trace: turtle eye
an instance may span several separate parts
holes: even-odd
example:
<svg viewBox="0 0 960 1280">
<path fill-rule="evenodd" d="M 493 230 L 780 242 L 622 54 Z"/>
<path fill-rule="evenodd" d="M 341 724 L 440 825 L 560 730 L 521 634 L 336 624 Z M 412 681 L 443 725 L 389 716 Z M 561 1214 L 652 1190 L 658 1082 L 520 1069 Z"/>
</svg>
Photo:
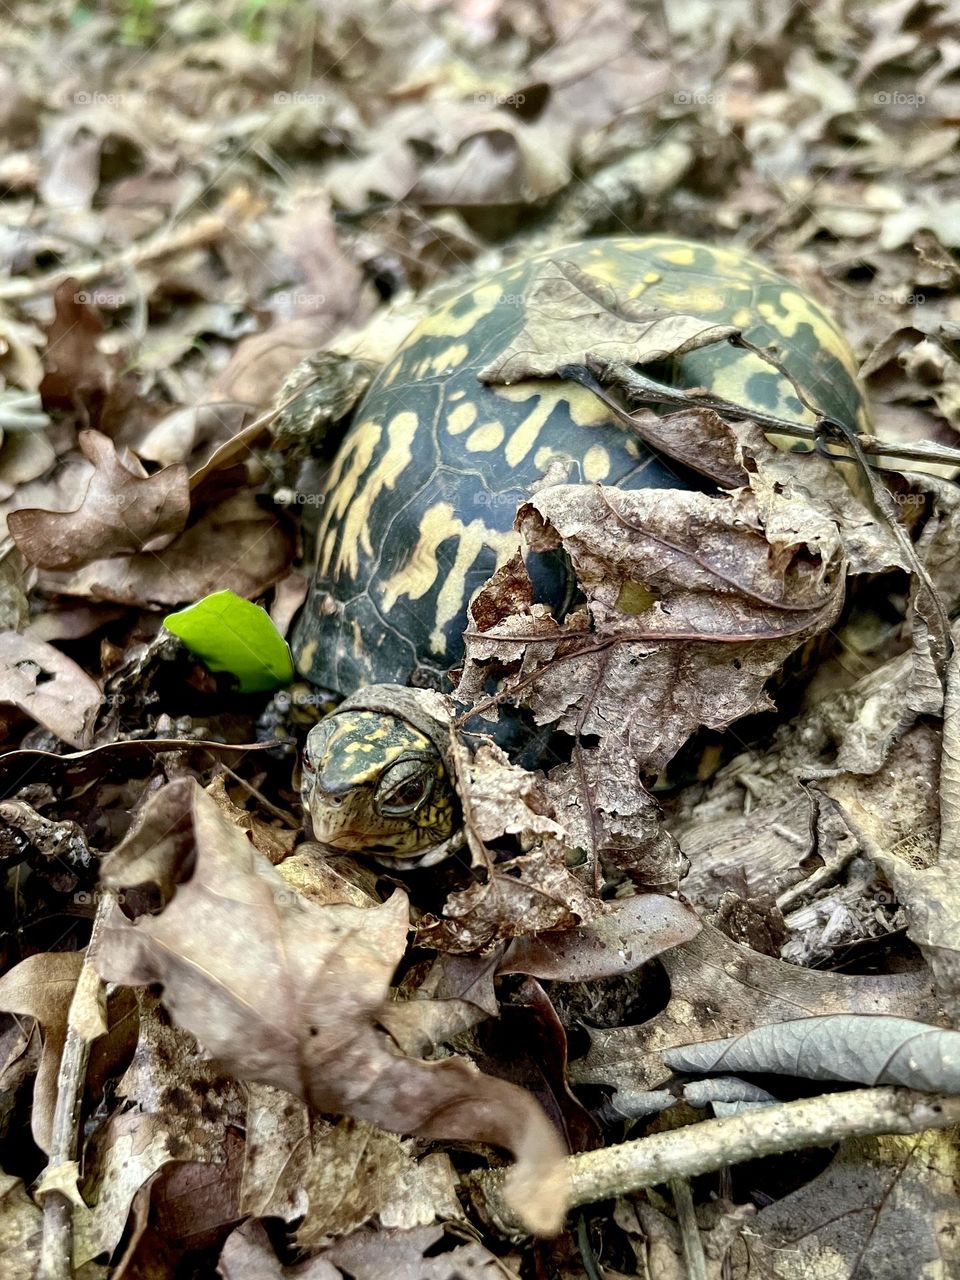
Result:
<svg viewBox="0 0 960 1280">
<path fill-rule="evenodd" d="M 421 775 L 414 775 L 402 779 L 382 792 L 377 801 L 378 811 L 387 816 L 403 816 L 411 814 L 422 804 L 426 797 L 429 789 L 427 780 Z"/>
</svg>

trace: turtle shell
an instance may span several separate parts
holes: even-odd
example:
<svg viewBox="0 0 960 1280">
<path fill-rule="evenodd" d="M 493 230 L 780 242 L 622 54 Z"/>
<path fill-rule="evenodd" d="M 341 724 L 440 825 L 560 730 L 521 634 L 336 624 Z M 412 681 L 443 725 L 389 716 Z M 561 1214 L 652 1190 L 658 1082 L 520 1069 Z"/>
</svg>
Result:
<svg viewBox="0 0 960 1280">
<path fill-rule="evenodd" d="M 314 501 L 320 504 L 310 589 L 293 634 L 293 652 L 300 672 L 316 684 L 345 695 L 368 683 L 387 682 L 443 687 L 447 670 L 461 659 L 469 601 L 494 571 L 517 551 L 521 540 L 513 525 L 516 508 L 547 469 L 568 481 L 599 482 L 627 487 L 688 487 L 693 483 L 624 432 L 592 392 L 565 380 L 531 380 L 500 387 L 479 382 L 477 372 L 507 346 L 525 323 L 525 289 L 543 262 L 567 260 L 624 297 L 738 326 L 756 346 L 771 347 L 813 405 L 856 430 L 867 425 L 852 352 L 835 324 L 816 302 L 766 265 L 733 251 L 664 237 L 589 240 L 539 253 L 485 278 L 448 300 L 416 327 L 371 385 Z M 790 383 L 759 357 L 724 343 L 698 349 L 672 362 L 668 374 L 675 386 L 707 388 L 728 400 L 799 422 L 813 422 Z M 566 583 L 566 567 L 548 558 L 527 557 L 541 599 L 560 600 Z"/>
</svg>

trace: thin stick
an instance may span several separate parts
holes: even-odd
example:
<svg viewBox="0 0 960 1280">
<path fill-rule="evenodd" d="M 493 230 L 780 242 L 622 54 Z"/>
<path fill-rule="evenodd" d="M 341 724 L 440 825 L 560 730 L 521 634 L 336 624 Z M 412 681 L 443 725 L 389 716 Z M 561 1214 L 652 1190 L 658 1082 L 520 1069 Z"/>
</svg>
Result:
<svg viewBox="0 0 960 1280">
<path fill-rule="evenodd" d="M 601 378 L 640 401 L 678 408 L 703 408 L 739 420 L 750 420 L 767 430 L 814 442 L 822 438 L 823 430 L 820 425 L 799 423 L 707 393 L 697 393 L 667 386 L 626 365 L 591 359 L 587 367 L 564 367 L 557 375 L 577 382 L 591 390 L 627 426 L 645 439 L 644 424 L 610 397 L 597 379 Z M 886 458 L 960 467 L 960 449 L 928 442 L 896 442 L 884 441 L 869 433 L 858 434 L 857 439 L 863 453 L 872 459 Z M 830 453 L 831 461 L 856 464 L 857 459 L 851 455 Z M 651 446 L 663 449 L 662 441 L 652 439 Z"/>
<path fill-rule="evenodd" d="M 59 1066 L 48 1169 L 54 1169 L 78 1160 L 80 1121 L 91 1042 L 80 1030 L 79 1009 L 89 998 L 93 971 L 90 959 L 113 901 L 109 894 L 99 898 L 84 962 L 71 1005 L 64 1045 Z M 44 1193 L 41 1254 L 39 1272 L 40 1280 L 73 1280 L 73 1205 L 61 1191 L 52 1189 Z"/>
<path fill-rule="evenodd" d="M 228 230 L 231 217 L 235 219 L 238 212 L 230 207 L 237 202 L 228 198 L 219 211 L 201 217 L 189 226 L 166 229 L 144 241 L 136 243 L 108 258 L 87 261 L 56 269 L 36 278 L 18 277 L 0 283 L 0 301 L 24 300 L 53 292 L 65 281 L 72 278 L 82 285 L 106 277 L 111 277 L 156 260 L 190 251 L 216 241 Z"/>
<path fill-rule="evenodd" d="M 670 1188 L 677 1211 L 687 1270 L 688 1280 L 707 1280 L 706 1260 L 695 1213 L 694 1204 L 689 1180 L 684 1178 L 671 1179 Z"/>
<path fill-rule="evenodd" d="M 819 1096 L 710 1120 L 571 1157 L 568 1162 L 572 1186 L 571 1208 L 631 1193 L 680 1178 L 690 1178 L 764 1156 L 815 1147 L 828 1146 L 847 1138 L 889 1134 L 912 1134 L 931 1129 L 946 1129 L 960 1123 L 960 1097 L 891 1087 L 875 1087 Z M 506 1171 L 486 1170 L 469 1179 L 491 1213 L 504 1224 L 514 1224 L 500 1194 Z"/>
</svg>

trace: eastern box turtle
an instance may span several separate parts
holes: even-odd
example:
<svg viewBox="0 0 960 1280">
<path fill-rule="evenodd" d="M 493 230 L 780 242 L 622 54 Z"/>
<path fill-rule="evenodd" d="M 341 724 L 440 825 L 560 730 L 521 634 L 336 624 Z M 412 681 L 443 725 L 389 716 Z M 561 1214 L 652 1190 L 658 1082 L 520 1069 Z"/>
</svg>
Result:
<svg viewBox="0 0 960 1280">
<path fill-rule="evenodd" d="M 513 525 L 517 507 L 551 464 L 561 463 L 567 478 L 629 488 L 693 485 L 624 431 L 592 391 L 566 380 L 530 380 L 497 387 L 478 381 L 478 371 L 509 344 L 525 323 L 525 291 L 542 263 L 564 259 L 626 298 L 736 326 L 754 346 L 772 349 L 811 404 L 854 431 L 867 421 L 852 353 L 835 324 L 816 302 L 766 265 L 736 252 L 662 236 L 588 241 L 539 253 L 489 276 L 448 300 L 416 327 L 370 386 L 325 478 L 310 591 L 292 637 L 295 661 L 305 678 L 342 696 L 383 683 L 442 688 L 446 672 L 461 659 L 468 606 L 473 596 L 521 544 Z M 437 743 L 405 713 L 391 715 L 385 692 L 367 711 L 353 698 L 308 735 L 303 788 L 318 840 L 419 866 L 442 855 L 455 822 L 455 804 Z M 677 388 L 704 388 L 729 401 L 800 423 L 814 422 L 791 382 L 755 353 L 719 342 L 673 360 L 665 374 Z M 526 557 L 539 598 L 560 604 L 569 585 L 567 567 L 555 557 Z"/>
</svg>

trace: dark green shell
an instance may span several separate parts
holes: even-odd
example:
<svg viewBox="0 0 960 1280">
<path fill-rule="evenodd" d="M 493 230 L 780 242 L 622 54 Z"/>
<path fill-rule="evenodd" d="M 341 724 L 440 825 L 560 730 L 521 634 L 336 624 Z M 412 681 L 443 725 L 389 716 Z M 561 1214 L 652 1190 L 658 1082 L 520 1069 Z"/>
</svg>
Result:
<svg viewBox="0 0 960 1280">
<path fill-rule="evenodd" d="M 616 290 L 619 296 L 736 325 L 754 345 L 777 348 L 780 359 L 814 406 L 858 430 L 866 421 L 851 351 L 832 320 L 806 294 L 763 264 L 728 250 L 659 237 L 588 241 L 539 254 L 486 278 L 448 301 L 419 325 L 373 382 L 325 478 L 310 592 L 294 632 L 293 651 L 299 670 L 313 682 L 344 695 L 373 681 L 443 686 L 445 671 L 460 659 L 468 601 L 521 543 L 513 525 L 516 507 L 554 459 L 561 459 L 569 480 L 643 487 L 687 487 L 690 483 L 624 433 L 591 392 L 569 382 L 534 380 L 498 388 L 480 383 L 476 373 L 508 344 L 524 323 L 524 292 L 538 265 L 553 258 L 567 260 Z M 719 343 L 674 361 L 672 377 L 677 386 L 706 387 L 729 400 L 800 422 L 812 422 L 790 383 L 757 356 Z M 541 563 L 536 581 L 547 596 L 558 594 L 562 570 Z"/>
</svg>

